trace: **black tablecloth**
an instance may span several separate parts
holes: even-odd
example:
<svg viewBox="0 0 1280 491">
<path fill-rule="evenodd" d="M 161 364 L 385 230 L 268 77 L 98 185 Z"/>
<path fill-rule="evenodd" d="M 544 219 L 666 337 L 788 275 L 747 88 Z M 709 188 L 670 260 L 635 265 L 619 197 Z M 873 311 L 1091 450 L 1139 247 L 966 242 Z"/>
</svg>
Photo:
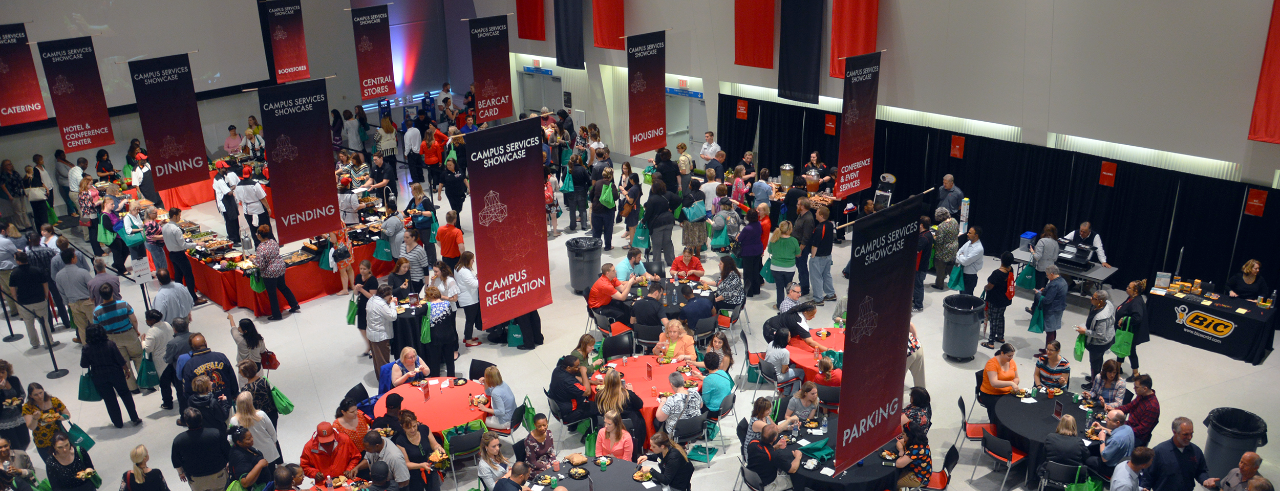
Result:
<svg viewBox="0 0 1280 491">
<path fill-rule="evenodd" d="M 1172 294 L 1158 295 L 1154 293 L 1147 295 L 1147 315 L 1151 334 L 1260 366 L 1272 350 L 1275 331 L 1278 326 L 1274 309 L 1260 309 L 1253 303 L 1237 298 L 1224 297 L 1214 300 L 1187 294 L 1180 298 Z M 1239 308 L 1246 309 L 1245 313 L 1238 313 Z"/>
<path fill-rule="evenodd" d="M 1026 483 L 1038 483 L 1037 471 L 1045 460 L 1043 445 L 1047 436 L 1055 431 L 1058 421 L 1053 415 L 1056 401 L 1063 402 L 1064 410 L 1063 414 L 1073 416 L 1082 432 L 1089 427 L 1086 410 L 1080 408 L 1080 404 L 1072 402 L 1071 393 L 1065 393 L 1050 400 L 1042 391 L 1033 403 L 1026 403 L 1014 396 L 1008 395 L 998 398 L 994 413 L 999 437 L 1010 441 L 1013 447 L 1025 452 L 1027 461 L 1024 466 Z M 989 463 L 988 457 L 982 457 Z"/>
<path fill-rule="evenodd" d="M 426 309 L 407 308 L 405 312 L 398 315 L 393 326 L 394 337 L 390 341 L 391 355 L 394 359 L 398 359 L 400 351 L 405 347 L 412 347 L 418 352 L 419 356 L 425 356 L 425 345 L 420 342 L 422 315 L 426 313 Z"/>
<path fill-rule="evenodd" d="M 803 461 L 796 473 L 806 479 L 808 487 L 817 491 L 889 491 L 895 489 L 900 470 L 895 467 L 882 465 L 883 459 L 877 454 L 882 450 L 892 450 L 896 452 L 896 440 L 889 442 L 874 454 L 866 457 L 862 465 L 856 465 L 843 472 L 829 477 L 820 473 L 823 468 L 832 468 L 833 464 L 831 460 L 822 461 L 812 470 L 805 469 L 803 463 L 812 457 L 802 454 Z M 836 427 L 831 423 L 825 435 L 814 435 L 807 429 L 799 429 L 799 435 L 785 448 L 787 453 L 800 449 L 801 445 L 794 443 L 795 439 L 803 439 L 813 442 L 826 438 L 828 447 L 834 449 Z"/>
<path fill-rule="evenodd" d="M 561 461 L 561 469 L 559 473 L 549 470 L 543 473 L 555 477 L 565 476 L 559 479 L 558 485 L 563 486 L 569 491 L 590 491 L 592 487 L 599 491 L 630 490 L 646 490 L 645 486 L 631 478 L 637 468 L 633 462 L 617 459 L 602 472 L 593 459 L 582 467 L 589 472 L 590 485 L 588 479 L 577 480 L 569 477 L 569 471 L 572 467 L 567 462 Z M 528 484 L 531 488 L 534 484 L 532 480 Z M 549 486 L 544 491 L 552 491 Z M 660 490 L 660 486 L 652 489 Z"/>
</svg>

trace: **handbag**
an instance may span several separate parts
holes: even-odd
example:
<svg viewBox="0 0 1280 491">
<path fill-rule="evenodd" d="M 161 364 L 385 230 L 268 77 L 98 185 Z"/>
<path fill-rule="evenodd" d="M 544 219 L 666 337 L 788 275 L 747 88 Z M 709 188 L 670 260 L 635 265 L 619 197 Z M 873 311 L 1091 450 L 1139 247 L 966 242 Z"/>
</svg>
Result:
<svg viewBox="0 0 1280 491">
<path fill-rule="evenodd" d="M 1044 327 L 1044 318 L 1043 307 L 1039 304 L 1037 304 L 1034 310 L 1028 329 L 1030 332 L 1039 334 L 1045 332 Z"/>
<path fill-rule="evenodd" d="M 512 321 L 509 325 L 508 330 L 507 343 L 509 347 L 519 347 L 525 345 L 524 340 L 523 333 L 519 325 Z"/>
<path fill-rule="evenodd" d="M 423 344 L 429 344 L 431 341 L 431 326 L 430 322 L 431 316 L 430 309 L 432 308 L 428 305 L 426 314 L 423 317 L 420 328 L 420 342 Z"/>
<path fill-rule="evenodd" d="M 355 296 L 358 293 L 353 292 L 349 300 L 346 321 L 347 319 L 347 325 L 356 325 L 357 321 L 358 307 L 358 303 Z"/>
<path fill-rule="evenodd" d="M 622 208 L 620 212 L 620 217 L 627 217 L 634 211 L 635 207 L 631 202 L 625 201 Z"/>
<path fill-rule="evenodd" d="M 1022 288 L 1028 290 L 1034 290 L 1036 285 L 1034 268 L 1028 265 L 1024 265 L 1022 268 L 1015 281 L 1015 287 Z"/>
<path fill-rule="evenodd" d="M 631 242 L 631 247 L 645 249 L 651 247 L 651 237 L 649 228 L 644 223 L 640 223 L 637 227 Z"/>
<path fill-rule="evenodd" d="M 295 407 L 289 398 L 273 384 L 271 384 L 272 387 L 271 392 L 272 398 L 277 410 L 278 414 L 285 415 L 292 413 Z M 269 379 L 265 379 L 269 384 Z"/>
<path fill-rule="evenodd" d="M 1120 358 L 1125 358 L 1131 355 L 1134 334 L 1130 328 L 1130 317 L 1126 317 L 1120 320 L 1120 324 L 1115 331 L 1114 342 L 1110 350 Z"/>
<path fill-rule="evenodd" d="M 766 259 L 760 271 L 760 274 L 764 281 L 771 284 L 775 282 L 772 274 L 771 267 L 771 258 Z"/>
<path fill-rule="evenodd" d="M 726 223 L 724 227 L 712 237 L 710 244 L 711 248 L 720 252 L 721 249 L 728 249 L 730 242 L 728 232 L 728 223 Z"/>
<path fill-rule="evenodd" d="M 389 240 L 382 238 L 378 238 L 375 245 L 374 259 L 375 259 L 387 262 L 392 262 L 394 259 L 390 250 Z"/>
<path fill-rule="evenodd" d="M 102 484 L 102 479 L 100 474 L 96 470 L 86 479 L 91 483 L 95 489 L 99 488 Z M 82 449 L 75 446 L 75 451 L 77 459 L 81 459 L 84 457 L 81 455 Z"/>
<path fill-rule="evenodd" d="M 95 386 L 88 370 L 80 376 L 80 383 L 78 396 L 78 400 L 86 402 L 93 402 L 102 401 L 102 397 L 98 392 Z"/>
<path fill-rule="evenodd" d="M 84 430 L 77 425 L 73 423 L 67 432 L 67 434 L 72 445 L 85 451 L 91 450 L 96 443 Z"/>
<path fill-rule="evenodd" d="M 1084 333 L 1080 333 L 1077 337 L 1074 350 L 1074 354 L 1075 360 L 1079 362 L 1083 361 L 1084 355 L 1086 351 L 1086 347 L 1088 335 Z"/>
<path fill-rule="evenodd" d="M 47 200 L 47 194 L 45 188 L 41 187 L 30 187 L 25 189 L 25 193 L 29 201 L 42 201 Z"/>
<path fill-rule="evenodd" d="M 613 209 L 617 206 L 614 198 L 613 187 L 612 183 L 607 183 L 602 186 L 602 190 L 599 199 L 600 204 L 610 209 Z"/>
<path fill-rule="evenodd" d="M 352 258 L 351 249 L 344 244 L 340 243 L 332 248 L 332 260 L 335 262 L 340 262 Z"/>
<path fill-rule="evenodd" d="M 155 387 L 159 385 L 159 375 L 153 362 L 150 355 L 143 358 L 140 364 L 136 381 L 137 386 L 141 388 L 147 389 Z"/>
<path fill-rule="evenodd" d="M 280 364 L 277 356 L 271 351 L 263 351 L 260 355 L 260 363 L 263 369 L 274 370 L 279 368 Z"/>
<path fill-rule="evenodd" d="M 959 265 L 955 265 L 952 269 L 948 282 L 948 288 L 952 290 L 963 291 L 965 286 L 962 272 L 963 268 Z"/>
<path fill-rule="evenodd" d="M 565 178 L 559 190 L 563 193 L 570 193 L 575 191 L 572 176 L 567 172 Z"/>
<path fill-rule="evenodd" d="M 111 231 L 109 226 L 104 221 L 100 221 L 97 236 L 99 243 L 105 244 L 109 244 L 113 243 L 117 236 L 114 232 Z"/>
<path fill-rule="evenodd" d="M 251 290 L 257 293 L 262 293 L 266 290 L 265 286 L 265 282 L 261 278 L 260 274 L 255 273 L 250 276 L 250 282 Z"/>
</svg>

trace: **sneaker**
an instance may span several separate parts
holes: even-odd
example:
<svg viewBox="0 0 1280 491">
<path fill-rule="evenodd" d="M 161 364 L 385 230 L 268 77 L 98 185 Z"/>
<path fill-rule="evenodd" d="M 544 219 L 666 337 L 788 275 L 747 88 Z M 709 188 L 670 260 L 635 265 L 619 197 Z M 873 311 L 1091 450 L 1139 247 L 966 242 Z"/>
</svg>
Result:
<svg viewBox="0 0 1280 491">
<path fill-rule="evenodd" d="M 139 389 L 135 389 L 130 391 L 130 393 L 133 395 L 137 395 L 141 394 L 141 390 Z"/>
<path fill-rule="evenodd" d="M 536 347 L 535 346 L 529 345 L 522 345 L 517 348 L 520 350 L 532 350 Z"/>
<path fill-rule="evenodd" d="M 821 301 L 817 301 L 813 303 L 815 304 L 813 305 L 820 307 L 825 305 L 825 302 Z"/>
<path fill-rule="evenodd" d="M 827 296 L 822 300 L 826 301 L 836 301 L 838 300 L 836 295 L 832 294 Z"/>
<path fill-rule="evenodd" d="M 137 419 L 139 420 L 131 420 L 130 424 L 135 427 L 139 426 L 143 424 L 143 420 Z"/>
<path fill-rule="evenodd" d="M 172 410 L 173 408 L 173 404 L 171 403 L 161 403 L 163 404 L 159 407 L 163 410 Z"/>
<path fill-rule="evenodd" d="M 203 305 L 209 303 L 209 300 L 206 298 L 200 298 L 194 301 L 194 305 L 197 306 Z"/>
<path fill-rule="evenodd" d="M 295 314 L 300 312 L 300 308 L 293 308 L 289 310 L 290 313 Z"/>
<path fill-rule="evenodd" d="M 980 347 L 981 346 L 988 349 L 994 349 L 995 347 L 994 343 L 990 341 L 980 343 Z"/>
<path fill-rule="evenodd" d="M 265 320 L 273 321 L 277 321 L 282 320 L 282 317 L 278 315 L 273 315 L 275 316 L 270 316 Z"/>
</svg>

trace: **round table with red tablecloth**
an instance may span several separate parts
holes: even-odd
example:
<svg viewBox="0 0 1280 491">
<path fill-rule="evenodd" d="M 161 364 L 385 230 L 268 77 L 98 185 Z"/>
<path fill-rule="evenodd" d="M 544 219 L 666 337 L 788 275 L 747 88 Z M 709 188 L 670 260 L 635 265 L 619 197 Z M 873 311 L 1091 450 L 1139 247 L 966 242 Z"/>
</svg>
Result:
<svg viewBox="0 0 1280 491">
<path fill-rule="evenodd" d="M 792 337 L 789 342 L 788 349 L 791 359 L 791 363 L 797 366 L 804 372 L 806 381 L 815 381 L 818 375 L 818 370 L 817 366 L 818 358 L 815 357 L 814 350 L 800 338 Z M 844 328 L 826 328 L 810 330 L 813 339 L 821 345 L 830 350 L 843 351 L 845 343 Z M 825 338 L 821 333 L 829 334 Z"/>
<path fill-rule="evenodd" d="M 419 388 L 407 383 L 394 388 L 379 398 L 374 409 L 375 418 L 386 414 L 386 396 L 393 393 L 403 396 L 402 410 L 412 411 L 420 423 L 428 426 L 435 435 L 442 435 L 445 430 L 477 420 L 483 420 L 488 414 L 472 407 L 469 402 L 474 396 L 484 394 L 484 386 L 472 380 L 461 386 L 453 386 L 453 378 L 445 377 L 427 378 L 425 383 Z M 430 399 L 424 399 L 425 391 L 430 391 Z"/>
<path fill-rule="evenodd" d="M 673 392 L 667 377 L 681 366 L 687 366 L 687 363 L 678 363 L 659 364 L 657 355 L 646 355 L 625 358 L 626 363 L 621 359 L 612 360 L 607 364 L 622 373 L 624 382 L 632 384 L 632 390 L 644 401 L 644 405 L 640 412 L 645 421 L 646 434 L 644 439 L 645 447 L 648 448 L 648 436 L 652 435 L 653 422 L 659 405 L 657 392 Z M 699 391 L 701 386 L 701 374 L 694 366 L 691 372 L 696 378 Z M 648 366 L 652 366 L 652 379 L 648 375 Z M 603 380 L 603 375 L 597 374 L 593 376 L 598 380 Z M 687 373 L 686 378 L 691 378 Z"/>
</svg>

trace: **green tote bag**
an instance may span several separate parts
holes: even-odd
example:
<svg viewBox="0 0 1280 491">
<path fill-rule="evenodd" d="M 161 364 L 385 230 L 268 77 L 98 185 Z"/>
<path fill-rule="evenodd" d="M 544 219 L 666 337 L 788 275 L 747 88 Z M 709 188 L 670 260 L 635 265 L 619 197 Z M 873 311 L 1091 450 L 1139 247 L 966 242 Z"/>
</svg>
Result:
<svg viewBox="0 0 1280 491">
<path fill-rule="evenodd" d="M 948 282 L 948 289 L 959 291 L 964 291 L 963 267 L 957 264 L 952 268 Z"/>
</svg>

